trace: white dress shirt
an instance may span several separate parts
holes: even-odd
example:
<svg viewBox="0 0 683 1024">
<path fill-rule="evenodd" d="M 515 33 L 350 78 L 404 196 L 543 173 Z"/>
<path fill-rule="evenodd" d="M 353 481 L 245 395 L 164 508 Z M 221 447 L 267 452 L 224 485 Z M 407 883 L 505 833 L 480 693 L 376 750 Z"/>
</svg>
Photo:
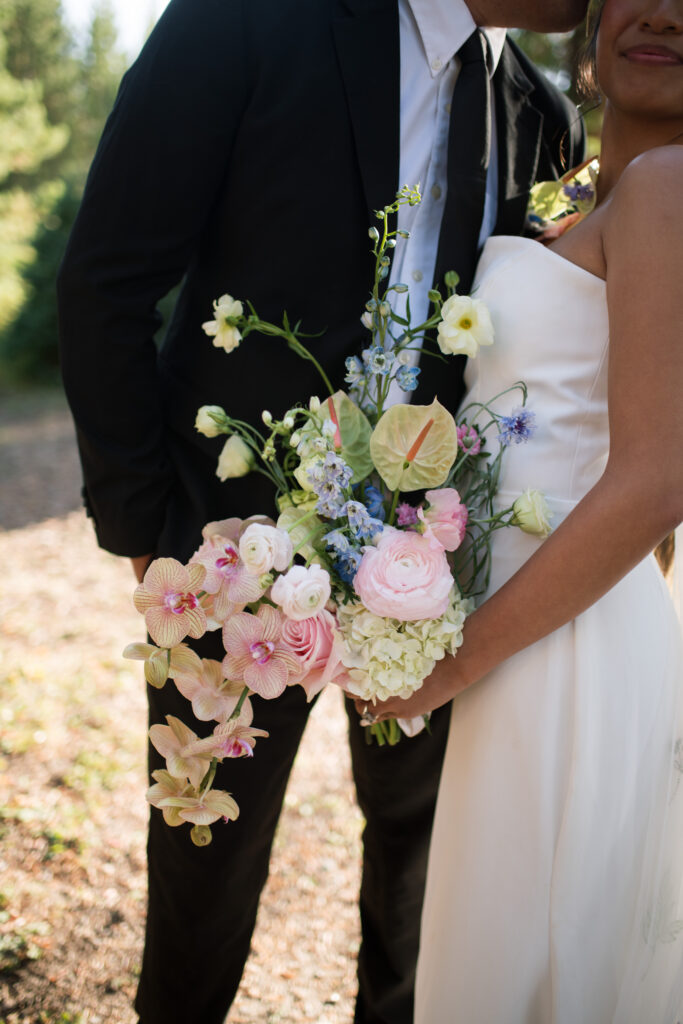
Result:
<svg viewBox="0 0 683 1024">
<path fill-rule="evenodd" d="M 447 194 L 447 156 L 451 101 L 460 66 L 456 52 L 477 27 L 464 0 L 399 0 L 400 54 L 400 183 L 412 186 L 419 183 L 423 199 L 419 206 L 400 208 L 398 227 L 411 233 L 408 240 L 398 238 L 389 284 L 402 282 L 410 286 L 411 315 L 413 326 L 423 322 L 429 313 L 428 291 L 432 288 L 441 223 Z M 493 230 L 497 213 L 497 152 L 493 92 L 491 88 L 492 131 L 491 150 L 487 179 L 485 208 L 479 242 L 481 246 Z M 484 28 L 490 48 L 490 77 L 498 64 L 505 40 L 505 29 Z M 391 302 L 397 313 L 404 315 L 405 296 L 391 292 Z M 393 384 L 391 396 L 392 401 L 405 401 L 409 398 Z"/>
</svg>

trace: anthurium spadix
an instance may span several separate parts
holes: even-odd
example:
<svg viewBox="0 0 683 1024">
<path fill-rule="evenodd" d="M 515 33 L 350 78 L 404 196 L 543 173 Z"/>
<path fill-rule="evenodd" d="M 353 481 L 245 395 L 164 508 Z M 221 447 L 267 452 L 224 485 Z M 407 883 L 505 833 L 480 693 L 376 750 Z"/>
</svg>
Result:
<svg viewBox="0 0 683 1024">
<path fill-rule="evenodd" d="M 456 457 L 458 444 L 456 423 L 453 416 L 435 399 L 430 406 L 408 405 L 400 404 L 389 408 L 380 419 L 370 439 L 370 451 L 374 465 L 388 488 L 392 490 L 410 491 L 438 487 L 445 482 Z"/>
</svg>

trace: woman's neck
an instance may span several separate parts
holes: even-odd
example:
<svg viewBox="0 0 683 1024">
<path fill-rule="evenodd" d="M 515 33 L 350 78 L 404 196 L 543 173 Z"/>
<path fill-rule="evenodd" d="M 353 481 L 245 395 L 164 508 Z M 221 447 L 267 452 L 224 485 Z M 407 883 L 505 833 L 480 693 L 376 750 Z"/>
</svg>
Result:
<svg viewBox="0 0 683 1024">
<path fill-rule="evenodd" d="M 597 205 L 603 202 L 611 192 L 627 165 L 639 155 L 651 149 L 670 144 L 683 144 L 683 120 L 670 120 L 654 121 L 650 119 L 635 118 L 620 113 L 607 104 L 603 124 L 601 142 L 600 169 L 597 185 Z"/>
</svg>

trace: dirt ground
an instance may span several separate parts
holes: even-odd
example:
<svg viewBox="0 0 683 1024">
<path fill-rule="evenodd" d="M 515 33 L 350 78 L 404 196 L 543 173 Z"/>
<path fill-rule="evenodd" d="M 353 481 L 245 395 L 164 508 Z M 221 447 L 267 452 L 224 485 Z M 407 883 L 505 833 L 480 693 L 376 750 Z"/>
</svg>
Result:
<svg viewBox="0 0 683 1024">
<path fill-rule="evenodd" d="M 80 477 L 71 423 L 60 393 L 0 395 L 0 960 L 0 1024 L 131 1024 L 137 1019 L 131 1008 L 139 969 L 145 910 L 145 691 L 139 666 L 121 659 L 127 642 L 142 638 L 141 620 L 130 603 L 133 583 L 128 564 L 99 550 L 79 502 Z M 352 1020 L 359 932 L 356 907 L 362 821 L 353 796 L 340 694 L 329 692 L 315 708 L 290 783 L 252 949 L 240 993 L 228 1020 L 233 1024 L 280 1022 L 346 1024 Z"/>
</svg>

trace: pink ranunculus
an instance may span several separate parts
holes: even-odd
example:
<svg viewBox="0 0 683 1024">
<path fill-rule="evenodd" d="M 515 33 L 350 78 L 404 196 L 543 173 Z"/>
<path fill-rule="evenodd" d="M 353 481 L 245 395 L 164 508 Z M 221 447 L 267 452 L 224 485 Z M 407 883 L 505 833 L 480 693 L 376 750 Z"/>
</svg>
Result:
<svg viewBox="0 0 683 1024">
<path fill-rule="evenodd" d="M 291 677 L 290 685 L 299 684 L 304 688 L 309 702 L 330 682 L 342 682 L 339 678 L 342 674 L 346 677 L 346 670 L 341 662 L 338 645 L 335 645 L 336 623 L 334 616 L 324 608 L 317 616 L 301 620 L 286 620 L 283 626 L 282 634 L 283 638 L 300 659 L 302 674 L 298 677 Z"/>
<path fill-rule="evenodd" d="M 426 509 L 419 509 L 418 513 L 420 520 L 425 524 L 425 536 L 432 536 L 448 551 L 455 551 L 461 544 L 465 535 L 468 518 L 468 508 L 460 502 L 460 497 L 457 491 L 451 487 L 426 491 L 425 496 L 430 506 Z"/>
<path fill-rule="evenodd" d="M 279 610 L 269 605 L 261 605 L 256 615 L 242 612 L 235 614 L 228 620 L 223 629 L 223 642 L 227 653 L 222 664 L 226 677 L 233 680 L 240 681 L 264 699 L 271 699 L 280 696 L 286 687 L 291 676 L 298 676 L 300 671 L 300 661 L 282 638 L 283 617 Z"/>
<path fill-rule="evenodd" d="M 363 605 L 376 615 L 390 617 L 403 621 L 440 618 L 446 610 L 453 580 L 443 546 L 433 537 L 409 531 L 399 531 L 386 526 L 376 547 L 366 547 L 359 569 L 354 579 L 354 587 Z"/>
</svg>

